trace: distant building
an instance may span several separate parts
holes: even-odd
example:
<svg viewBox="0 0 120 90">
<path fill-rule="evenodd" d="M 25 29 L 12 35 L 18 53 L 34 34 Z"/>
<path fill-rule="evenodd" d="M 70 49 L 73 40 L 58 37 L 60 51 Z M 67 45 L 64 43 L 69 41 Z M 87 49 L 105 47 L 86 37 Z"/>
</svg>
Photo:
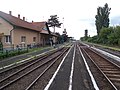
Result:
<svg viewBox="0 0 120 90">
<path fill-rule="evenodd" d="M 12 45 L 14 48 L 18 47 L 22 47 L 20 48 L 30 46 L 41 45 L 45 45 L 49 44 L 49 33 L 47 29 L 46 30 L 46 26 L 45 22 L 30 22 L 32 23 L 25 21 L 25 17 L 24 16 L 22 20 L 20 17 L 20 13 L 18 16 L 19 17 L 12 16 L 12 12 L 10 10 L 9 14 L 7 14 L 3 12 L 0 11 L 0 42 L 4 43 L 3 44 L 3 47 L 6 48 L 6 49 L 11 47 Z"/>
</svg>

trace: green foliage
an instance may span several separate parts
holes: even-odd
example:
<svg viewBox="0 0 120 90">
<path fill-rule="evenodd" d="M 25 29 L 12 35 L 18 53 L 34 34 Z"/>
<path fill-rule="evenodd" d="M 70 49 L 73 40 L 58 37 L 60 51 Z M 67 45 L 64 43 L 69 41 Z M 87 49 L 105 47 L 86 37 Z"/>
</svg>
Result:
<svg viewBox="0 0 120 90">
<path fill-rule="evenodd" d="M 81 37 L 80 40 L 82 41 L 86 41 L 91 42 L 98 43 L 98 36 L 97 35 L 92 37 L 87 37 L 87 40 L 86 37 Z"/>
<path fill-rule="evenodd" d="M 63 42 L 67 42 L 68 36 L 69 35 L 63 34 L 62 35 Z"/>
<path fill-rule="evenodd" d="M 4 51 L 3 50 L 3 45 L 1 41 L 0 43 L 0 52 Z"/>
<path fill-rule="evenodd" d="M 120 47 L 120 37 L 118 40 L 118 44 Z"/>
<path fill-rule="evenodd" d="M 116 28 L 115 33 L 115 34 L 118 39 L 120 39 L 120 26 L 116 26 L 115 30 Z"/>
<path fill-rule="evenodd" d="M 26 49 L 22 49 L 24 50 L 18 50 L 8 51 L 1 53 L 0 54 L 0 59 L 2 59 L 8 57 L 14 56 L 26 53 L 29 51 Z"/>
<path fill-rule="evenodd" d="M 85 37 L 81 37 L 80 39 L 81 41 L 85 41 Z"/>
<path fill-rule="evenodd" d="M 85 30 L 84 39 L 87 40 L 88 38 L 88 30 L 87 29 Z"/>
<path fill-rule="evenodd" d="M 111 8 L 109 8 L 107 3 L 103 6 L 105 7 L 98 7 L 97 10 L 97 15 L 95 16 L 96 20 L 95 23 L 97 31 L 98 36 L 100 32 L 100 31 L 103 27 L 107 27 L 105 28 L 109 27 L 109 16 Z"/>
<path fill-rule="evenodd" d="M 120 47 L 120 26 L 115 26 L 117 27 L 102 28 L 99 34 L 99 36 L 96 36 L 90 37 L 86 40 L 89 42 L 98 43 L 109 45 L 119 45 Z M 82 37 L 84 38 L 86 37 Z M 84 40 L 85 40 L 86 39 L 84 39 Z"/>
<path fill-rule="evenodd" d="M 57 27 L 60 28 L 62 23 L 59 23 L 61 22 L 57 19 L 60 18 L 56 16 L 58 15 L 52 15 L 51 14 L 50 19 L 49 18 L 47 23 L 49 27 L 55 27 L 53 28 Z"/>
<path fill-rule="evenodd" d="M 1 59 L 6 57 L 6 53 L 0 53 L 0 59 Z"/>
<path fill-rule="evenodd" d="M 105 44 L 108 40 L 109 42 L 108 38 L 112 31 L 113 31 L 112 27 L 108 28 L 102 28 L 100 32 L 98 41 L 101 43 Z"/>
<path fill-rule="evenodd" d="M 62 35 L 59 34 L 61 33 L 56 33 L 57 37 L 58 35 L 57 42 L 59 44 L 63 43 L 62 39 Z"/>
<path fill-rule="evenodd" d="M 86 40 L 89 42 L 98 43 L 98 36 L 96 35 L 97 36 L 90 37 Z"/>
<path fill-rule="evenodd" d="M 49 20 L 48 18 L 47 26 L 49 33 L 50 40 L 51 44 L 53 44 L 52 39 L 51 30 L 50 32 L 49 27 L 53 27 L 54 31 L 55 34 L 55 27 L 61 28 L 61 24 L 63 23 L 59 23 L 61 22 L 57 19 L 60 18 L 56 16 L 58 15 L 52 15 L 51 15 Z M 54 41 L 54 43 L 55 43 L 55 42 Z"/>
</svg>

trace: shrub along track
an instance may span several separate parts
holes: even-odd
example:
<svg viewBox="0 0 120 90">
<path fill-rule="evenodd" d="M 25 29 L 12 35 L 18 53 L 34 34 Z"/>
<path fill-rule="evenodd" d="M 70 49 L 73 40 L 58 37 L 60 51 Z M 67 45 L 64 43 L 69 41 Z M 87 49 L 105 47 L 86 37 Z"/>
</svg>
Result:
<svg viewBox="0 0 120 90">
<path fill-rule="evenodd" d="M 0 72 L 0 90 L 22 90 L 26 88 L 27 88 L 28 85 L 29 87 L 30 83 L 32 83 L 39 75 L 39 77 L 43 75 L 43 71 L 44 73 L 48 68 L 49 67 L 53 66 L 51 65 L 55 63 L 58 58 L 57 59 L 58 55 L 60 58 L 69 48 L 70 47 L 65 47 L 48 54 L 46 54 L 46 55 L 36 59 L 37 60 L 33 60 L 29 62 L 27 62 L 18 66 L 16 66 L 10 69 Z"/>
<path fill-rule="evenodd" d="M 88 62 L 92 72 L 93 72 L 93 74 L 100 89 L 104 90 L 108 89 L 106 90 L 118 90 L 120 87 L 120 67 L 112 62 L 111 62 L 104 57 L 99 53 L 99 54 L 95 52 L 95 51 L 88 47 L 83 45 L 82 44 L 82 47 L 80 43 L 79 45 L 82 50 L 82 51 L 86 57 L 87 58 L 87 62 Z"/>
</svg>

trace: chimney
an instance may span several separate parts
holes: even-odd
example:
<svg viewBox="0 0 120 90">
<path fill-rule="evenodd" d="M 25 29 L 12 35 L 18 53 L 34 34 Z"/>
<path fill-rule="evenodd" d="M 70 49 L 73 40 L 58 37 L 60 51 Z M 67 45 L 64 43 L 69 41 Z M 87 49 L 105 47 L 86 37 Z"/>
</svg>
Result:
<svg viewBox="0 0 120 90">
<path fill-rule="evenodd" d="M 20 14 L 18 14 L 18 18 L 20 19 Z"/>
<path fill-rule="evenodd" d="M 12 15 L 12 11 L 9 11 L 9 15 Z"/>
<path fill-rule="evenodd" d="M 25 21 L 25 17 L 23 17 L 23 21 Z"/>
</svg>

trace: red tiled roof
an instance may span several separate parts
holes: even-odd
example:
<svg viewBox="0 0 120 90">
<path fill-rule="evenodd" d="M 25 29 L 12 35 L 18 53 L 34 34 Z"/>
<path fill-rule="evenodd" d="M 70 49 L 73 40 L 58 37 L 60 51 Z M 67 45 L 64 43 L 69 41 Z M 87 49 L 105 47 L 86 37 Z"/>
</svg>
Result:
<svg viewBox="0 0 120 90">
<path fill-rule="evenodd" d="M 41 32 L 39 33 L 44 34 L 49 34 L 48 30 L 44 30 L 43 28 L 44 28 L 46 24 L 45 23 L 47 22 L 32 22 L 33 25 L 40 26 L 41 30 Z M 55 33 L 51 32 L 52 37 L 53 36 L 57 36 Z"/>
<path fill-rule="evenodd" d="M 47 30 L 43 30 L 39 33 L 48 34 L 49 34 Z"/>
<path fill-rule="evenodd" d="M 44 34 L 49 34 L 48 30 L 44 30 L 45 24 L 47 22 L 32 22 L 32 24 L 40 27 L 41 28 L 41 32 L 39 33 Z"/>
<path fill-rule="evenodd" d="M 23 20 L 9 14 L 3 13 L 5 12 L 0 11 L 0 17 L 1 17 L 7 21 L 11 24 L 17 26 L 29 29 L 37 31 L 41 31 L 41 27 L 39 26 L 33 25 L 33 24 L 26 21 L 23 21 Z"/>
</svg>

